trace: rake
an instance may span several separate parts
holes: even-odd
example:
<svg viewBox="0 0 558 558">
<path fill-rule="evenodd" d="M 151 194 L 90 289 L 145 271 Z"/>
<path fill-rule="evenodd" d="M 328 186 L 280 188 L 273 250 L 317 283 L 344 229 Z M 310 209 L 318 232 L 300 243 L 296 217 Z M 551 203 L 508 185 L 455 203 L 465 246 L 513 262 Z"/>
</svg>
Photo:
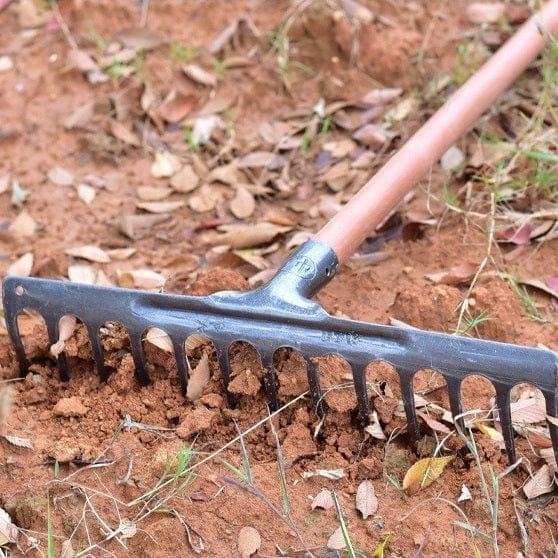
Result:
<svg viewBox="0 0 558 558">
<path fill-rule="evenodd" d="M 263 384 L 271 407 L 279 405 L 274 355 L 278 349 L 288 347 L 301 353 L 306 362 L 309 387 L 319 413 L 323 411 L 319 372 L 314 357 L 336 354 L 343 358 L 351 367 L 359 411 L 366 420 L 372 411 L 366 387 L 366 367 L 375 362 L 387 362 L 398 371 L 409 434 L 418 438 L 419 430 L 413 391 L 413 375 L 420 370 L 433 370 L 442 375 L 447 383 L 451 411 L 457 421 L 462 421 L 461 382 L 469 375 L 484 375 L 493 385 L 508 458 L 512 462 L 516 461 L 510 405 L 510 389 L 520 383 L 530 383 L 542 391 L 549 417 L 558 417 L 558 356 L 552 351 L 453 335 L 374 324 L 333 317 L 310 298 L 335 275 L 338 268 L 389 213 L 418 180 L 540 53 L 550 33 L 558 28 L 558 0 L 553 0 L 534 16 L 457 91 L 448 101 L 321 230 L 294 253 L 267 284 L 249 292 L 220 292 L 207 297 L 183 296 L 95 286 L 34 278 L 8 277 L 3 281 L 3 298 L 7 328 L 16 353 L 22 375 L 26 374 L 29 366 L 17 321 L 18 315 L 27 308 L 39 312 L 45 320 L 50 342 L 55 343 L 59 336 L 59 320 L 66 315 L 74 315 L 83 322 L 87 330 L 97 371 L 104 381 L 108 376 L 100 332 L 106 321 L 118 322 L 127 329 L 138 381 L 143 385 L 150 383 L 142 341 L 147 329 L 154 327 L 164 330 L 171 339 L 182 389 L 186 391 L 188 380 L 185 340 L 192 334 L 202 334 L 213 342 L 225 387 L 230 381 L 229 347 L 235 342 L 244 341 L 257 348 L 265 371 Z M 548 421 L 555 455 L 558 459 L 558 427 Z M 58 363 L 62 379 L 69 379 L 66 355 L 60 353 Z"/>
</svg>

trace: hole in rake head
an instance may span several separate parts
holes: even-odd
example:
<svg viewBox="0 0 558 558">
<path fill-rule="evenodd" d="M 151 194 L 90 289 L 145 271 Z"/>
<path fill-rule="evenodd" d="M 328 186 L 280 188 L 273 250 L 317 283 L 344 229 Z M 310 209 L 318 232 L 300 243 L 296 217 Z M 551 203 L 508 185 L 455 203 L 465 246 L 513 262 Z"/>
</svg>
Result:
<svg viewBox="0 0 558 558">
<path fill-rule="evenodd" d="M 25 294 L 25 290 L 23 286 L 22 285 L 18 285 L 15 287 L 15 291 L 16 295 L 21 296 L 24 294 Z"/>
</svg>

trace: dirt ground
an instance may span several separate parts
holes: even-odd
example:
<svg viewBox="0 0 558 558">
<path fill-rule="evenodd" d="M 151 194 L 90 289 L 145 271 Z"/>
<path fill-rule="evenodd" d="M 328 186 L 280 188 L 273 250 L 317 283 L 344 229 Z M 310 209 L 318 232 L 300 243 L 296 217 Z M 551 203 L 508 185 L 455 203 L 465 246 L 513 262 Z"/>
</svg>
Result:
<svg viewBox="0 0 558 558">
<path fill-rule="evenodd" d="M 0 1 L 0 277 L 10 274 L 200 295 L 226 289 L 250 289 L 269 279 L 290 251 L 315 233 L 530 12 L 526 2 L 508 2 L 495 18 L 483 3 L 476 18 L 469 2 L 377 0 L 210 0 L 202 1 L 62 0 L 53 6 L 38 0 Z M 525 384 L 511 395 L 538 416 L 513 415 L 520 464 L 510 472 L 494 415 L 494 389 L 481 377 L 467 377 L 460 390 L 463 405 L 486 418 L 472 429 L 479 462 L 453 427 L 443 377 L 423 370 L 415 378 L 421 437 L 417 442 L 407 434 L 397 373 L 385 363 L 373 366 L 367 374 L 376 422 L 366 428 L 358 413 L 350 372 L 344 360 L 331 354 L 318 360 L 326 415 L 320 420 L 309 397 L 304 360 L 294 351 L 281 350 L 275 357 L 282 410 L 269 420 L 260 362 L 250 345 L 237 344 L 230 348 L 234 409 L 222 382 L 211 343 L 194 336 L 185 344 L 193 382 L 183 397 L 174 356 L 160 332 L 152 331 L 143 338 L 151 382 L 143 387 L 136 381 L 128 334 L 118 323 L 105 323 L 101 331 L 108 381 L 96 375 L 85 327 L 68 319 L 58 345 L 70 364 L 70 380 L 61 381 L 42 319 L 29 311 L 18 322 L 32 367 L 22 379 L 4 322 L 0 321 L 0 507 L 0 535 L 4 556 L 351 556 L 558 556 L 558 502 L 550 440 L 537 389 Z M 555 132 L 551 110 L 556 84 L 546 89 L 539 62 L 456 145 L 457 162 L 437 165 L 315 298 L 331 315 L 466 335 L 558 350 L 558 255 Z M 520 144 L 523 129 L 542 111 L 538 136 L 551 156 L 502 166 L 497 141 Z M 435 455 L 452 456 L 438 479 L 424 488 L 399 485 L 414 462 Z M 354 550 L 339 533 L 341 512 Z M 547 487 L 537 493 L 531 491 L 535 475 Z M 520 180 L 530 186 L 515 193 Z M 529 143 L 530 153 L 544 149 Z"/>
</svg>

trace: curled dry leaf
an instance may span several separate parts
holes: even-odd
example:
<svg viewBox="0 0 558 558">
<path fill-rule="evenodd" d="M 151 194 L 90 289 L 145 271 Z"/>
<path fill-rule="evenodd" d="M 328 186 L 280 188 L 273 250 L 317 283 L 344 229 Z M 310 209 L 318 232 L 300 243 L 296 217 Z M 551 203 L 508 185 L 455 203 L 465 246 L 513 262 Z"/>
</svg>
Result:
<svg viewBox="0 0 558 558">
<path fill-rule="evenodd" d="M 366 480 L 361 482 L 357 489 L 356 498 L 356 509 L 361 512 L 364 520 L 371 515 L 375 514 L 378 508 L 378 500 L 375 493 L 373 484 L 371 480 Z"/>
<path fill-rule="evenodd" d="M 196 97 L 192 95 L 185 95 L 179 91 L 172 89 L 156 110 L 157 115 L 168 122 L 178 122 L 185 118 L 192 110 L 196 101 Z"/>
<path fill-rule="evenodd" d="M 37 223 L 33 218 L 27 211 L 23 210 L 18 215 L 13 221 L 10 225 L 9 230 L 14 233 L 21 236 L 26 237 L 32 236 L 36 231 L 37 227 Z"/>
<path fill-rule="evenodd" d="M 110 250 L 107 253 L 111 259 L 116 260 L 125 260 L 129 258 L 135 254 L 137 250 L 131 247 L 129 248 L 118 248 Z"/>
<path fill-rule="evenodd" d="M 395 134 L 375 124 L 366 124 L 352 134 L 353 139 L 360 143 L 373 149 L 380 149 L 395 137 Z"/>
<path fill-rule="evenodd" d="M 181 170 L 174 174 L 170 180 L 171 187 L 176 191 L 182 193 L 187 193 L 193 191 L 198 185 L 200 180 L 198 176 L 191 165 L 184 165 Z"/>
<path fill-rule="evenodd" d="M 335 192 L 339 192 L 345 188 L 351 179 L 350 170 L 350 163 L 348 160 L 344 160 L 329 168 L 321 177 L 321 180 L 326 183 L 329 188 Z"/>
<path fill-rule="evenodd" d="M 74 257 L 88 260 L 93 262 L 102 263 L 106 263 L 110 262 L 110 258 L 108 254 L 102 249 L 96 246 L 90 245 L 79 246 L 81 247 L 70 248 L 65 250 L 64 253 L 70 256 Z"/>
<path fill-rule="evenodd" d="M 97 275 L 95 270 L 92 266 L 83 264 L 76 264 L 68 267 L 68 277 L 70 281 L 75 282 L 89 284 L 95 284 Z"/>
<path fill-rule="evenodd" d="M 345 476 L 343 469 L 335 469 L 331 470 L 327 469 L 317 469 L 314 471 L 306 471 L 302 473 L 302 477 L 306 479 L 315 476 L 320 476 L 326 478 L 330 480 L 339 480 Z"/>
<path fill-rule="evenodd" d="M 169 219 L 171 215 L 167 214 L 154 214 L 148 215 L 144 214 L 140 215 L 128 214 L 122 214 L 120 217 L 119 226 L 120 230 L 124 235 L 133 240 L 140 238 L 143 232 L 148 229 Z"/>
<path fill-rule="evenodd" d="M 70 130 L 74 129 L 85 128 L 93 116 L 95 104 L 92 102 L 81 105 L 69 114 L 65 119 L 63 123 L 65 129 Z"/>
<path fill-rule="evenodd" d="M 505 15 L 505 4 L 502 2 L 471 2 L 466 8 L 465 13 L 468 20 L 472 23 L 478 24 L 487 23 L 496 23 Z"/>
<path fill-rule="evenodd" d="M 14 206 L 21 208 L 27 199 L 29 195 L 29 191 L 22 188 L 18 180 L 13 179 L 11 185 L 11 194 L 10 203 Z"/>
<path fill-rule="evenodd" d="M 61 318 L 59 322 L 59 333 L 58 340 L 50 346 L 50 352 L 53 357 L 56 358 L 64 351 L 66 342 L 71 338 L 77 326 L 77 320 L 75 316 L 67 315 Z"/>
<path fill-rule="evenodd" d="M 249 558 L 258 551 L 261 545 L 261 537 L 258 531 L 254 528 L 248 526 L 241 529 L 238 535 L 237 544 L 238 550 L 241 558 Z"/>
<path fill-rule="evenodd" d="M 195 64 L 182 64 L 182 70 L 186 76 L 196 82 L 210 87 L 214 87 L 217 83 L 217 79 L 214 75 Z"/>
<path fill-rule="evenodd" d="M 343 535 L 341 527 L 337 527 L 337 528 L 328 539 L 326 544 L 329 549 L 337 550 L 341 550 L 345 549 L 346 545 Z"/>
<path fill-rule="evenodd" d="M 208 382 L 210 378 L 209 358 L 206 352 L 204 352 L 196 367 L 190 370 L 189 371 L 189 378 L 186 393 L 186 397 L 191 401 L 195 401 L 202 396 L 204 387 Z"/>
<path fill-rule="evenodd" d="M 367 8 L 355 0 L 340 0 L 340 5 L 350 18 L 354 18 L 358 20 L 364 24 L 371 24 L 374 20 L 374 16 L 372 12 Z"/>
<path fill-rule="evenodd" d="M 0 508 L 0 546 L 3 546 L 9 543 L 16 543 L 18 539 L 18 531 L 17 526 L 13 524 L 11 519 L 8 513 L 2 508 Z"/>
<path fill-rule="evenodd" d="M 84 73 L 92 71 L 99 71 L 100 67 L 87 52 L 79 49 L 70 49 L 67 54 L 66 60 L 66 64 L 68 69 L 76 69 Z"/>
<path fill-rule="evenodd" d="M 154 201 L 159 201 L 163 200 L 168 197 L 172 194 L 172 189 L 167 187 L 141 186 L 137 188 L 137 194 L 140 200 L 149 202 Z"/>
<path fill-rule="evenodd" d="M 425 278 L 436 284 L 443 284 L 454 285 L 468 282 L 473 278 L 478 269 L 479 264 L 471 262 L 467 262 L 453 267 L 446 271 L 434 273 L 426 274 Z"/>
<path fill-rule="evenodd" d="M 249 248 L 270 242 L 277 236 L 291 230 L 291 227 L 275 225 L 271 223 L 262 222 L 260 223 L 245 225 L 223 225 L 218 229 L 225 232 L 217 238 L 219 243 L 226 244 L 235 249 Z"/>
<path fill-rule="evenodd" d="M 550 286 L 546 281 L 541 281 L 540 279 L 532 278 L 523 278 L 518 281 L 522 284 L 530 286 L 540 290 L 557 298 L 558 298 L 558 289 L 558 285 L 556 285 L 557 288 L 552 288 L 555 282 L 550 282 Z"/>
<path fill-rule="evenodd" d="M 437 457 L 421 459 L 409 468 L 403 480 L 402 486 L 407 493 L 411 495 L 416 493 L 421 489 L 427 487 L 435 481 L 442 473 L 447 464 L 453 459 L 453 456 L 447 456 L 443 457 Z"/>
<path fill-rule="evenodd" d="M 168 42 L 167 37 L 155 31 L 143 28 L 131 28 L 122 30 L 116 33 L 114 37 L 116 40 L 125 46 L 135 50 L 151 50 Z"/>
<path fill-rule="evenodd" d="M 371 105 L 385 104 L 398 97 L 403 93 L 403 88 L 384 88 L 382 89 L 373 89 L 364 95 L 365 96 L 361 99 L 364 104 Z"/>
<path fill-rule="evenodd" d="M 167 151 L 157 151 L 155 154 L 155 160 L 152 164 L 150 170 L 151 175 L 156 178 L 168 178 L 180 170 L 181 164 L 178 158 L 173 154 Z"/>
<path fill-rule="evenodd" d="M 8 276 L 30 276 L 32 269 L 34 260 L 33 256 L 34 255 L 30 252 L 24 254 L 8 267 L 6 274 Z"/>
<path fill-rule="evenodd" d="M 146 334 L 144 340 L 152 344 L 166 352 L 170 353 L 174 352 L 172 341 L 167 333 L 163 330 L 159 328 L 153 327 L 148 330 Z"/>
<path fill-rule="evenodd" d="M 140 209 L 142 209 L 150 213 L 154 213 L 159 214 L 171 212 L 184 206 L 187 203 L 183 200 L 179 200 L 175 201 L 163 201 L 143 202 L 139 202 L 135 205 Z"/>
<path fill-rule="evenodd" d="M 11 435 L 3 435 L 3 438 L 11 444 L 17 447 L 20 447 L 28 449 L 33 449 L 33 442 L 29 439 Z"/>
<path fill-rule="evenodd" d="M 137 135 L 123 124 L 111 118 L 110 123 L 110 129 L 113 136 L 124 143 L 134 146 L 138 146 L 141 145 L 141 141 Z"/>
<path fill-rule="evenodd" d="M 138 269 L 131 271 L 125 271 L 117 270 L 117 280 L 120 287 L 128 288 L 155 289 L 162 287 L 166 281 L 166 276 L 149 269 Z"/>
<path fill-rule="evenodd" d="M 77 187 L 77 193 L 79 198 L 85 203 L 89 205 L 93 202 L 96 196 L 96 191 L 93 187 L 86 184 L 80 183 Z"/>
<path fill-rule="evenodd" d="M 74 175 L 69 171 L 61 167 L 53 167 L 48 171 L 47 176 L 50 181 L 57 185 L 64 186 L 71 186 L 74 182 Z"/>
<path fill-rule="evenodd" d="M 213 210 L 222 196 L 212 185 L 207 184 L 204 184 L 189 198 L 188 203 L 189 207 L 194 211 L 198 213 L 202 213 Z"/>
<path fill-rule="evenodd" d="M 525 425 L 526 424 L 533 424 L 545 422 L 546 414 L 546 408 L 544 396 L 538 396 L 522 398 L 510 404 L 511 417 L 513 422 Z"/>
<path fill-rule="evenodd" d="M 317 508 L 321 508 L 325 510 L 332 508 L 335 504 L 331 491 L 326 489 L 322 489 L 312 500 L 311 509 L 313 510 Z"/>
<path fill-rule="evenodd" d="M 542 495 L 553 491 L 554 485 L 554 475 L 549 465 L 545 464 L 523 485 L 523 492 L 528 499 L 532 499 Z"/>
<path fill-rule="evenodd" d="M 243 186 L 238 186 L 237 188 L 235 197 L 230 201 L 230 209 L 233 215 L 239 219 L 244 219 L 252 215 L 256 207 L 256 203 L 254 197 L 250 191 Z"/>
<path fill-rule="evenodd" d="M 372 411 L 374 412 L 370 413 L 369 424 L 363 429 L 374 438 L 382 440 L 387 439 L 382 429 L 379 419 L 377 411 Z"/>
<path fill-rule="evenodd" d="M 268 170 L 277 170 L 281 168 L 285 165 L 286 161 L 284 157 L 268 151 L 256 151 L 246 155 L 239 161 L 238 166 L 240 168 L 265 168 Z"/>
</svg>

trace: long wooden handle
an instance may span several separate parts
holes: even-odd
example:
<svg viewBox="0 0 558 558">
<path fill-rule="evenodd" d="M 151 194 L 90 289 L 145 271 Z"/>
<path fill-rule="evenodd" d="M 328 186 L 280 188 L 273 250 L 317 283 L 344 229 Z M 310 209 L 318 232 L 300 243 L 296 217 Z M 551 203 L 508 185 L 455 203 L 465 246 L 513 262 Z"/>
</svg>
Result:
<svg viewBox="0 0 558 558">
<path fill-rule="evenodd" d="M 416 183 L 441 156 L 474 122 L 541 52 L 547 42 L 548 34 L 558 29 L 558 0 L 551 0 L 536 14 L 531 18 L 463 85 L 450 98 L 358 192 L 313 238 L 330 246 L 337 255 L 339 262 L 345 261 Z"/>
</svg>

